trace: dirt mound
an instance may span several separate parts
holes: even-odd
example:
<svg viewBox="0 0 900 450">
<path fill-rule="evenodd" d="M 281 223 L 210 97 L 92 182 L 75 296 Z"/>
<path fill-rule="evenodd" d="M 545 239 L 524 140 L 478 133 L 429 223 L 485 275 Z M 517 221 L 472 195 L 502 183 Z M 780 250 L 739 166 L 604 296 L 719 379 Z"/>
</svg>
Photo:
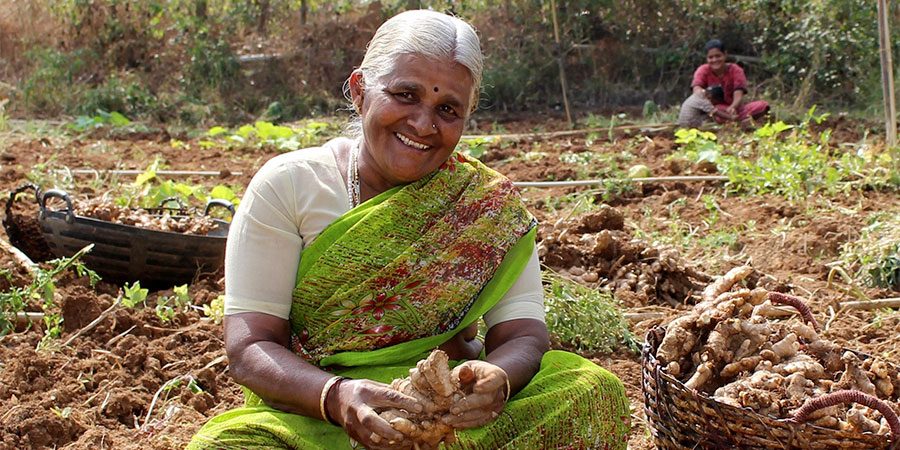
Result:
<svg viewBox="0 0 900 450">
<path fill-rule="evenodd" d="M 136 309 L 120 307 L 66 347 L 61 346 L 72 334 L 98 317 L 114 301 L 111 295 L 97 291 L 116 289 L 106 285 L 95 291 L 78 278 L 66 277 L 56 285 L 66 332 L 46 349 L 36 350 L 43 333 L 40 327 L 0 338 L 0 412 L 0 449 L 67 447 L 73 449 L 134 448 L 134 442 L 141 442 L 141 448 L 178 448 L 183 446 L 198 427 L 212 415 L 237 405 L 241 394 L 225 372 L 226 364 L 220 326 L 205 320 L 197 311 L 178 312 L 170 322 L 163 322 L 151 307 Z M 206 282 L 193 285 L 190 293 L 197 303 L 205 303 L 222 289 Z M 157 296 L 152 293 L 146 304 L 153 304 Z"/>
<path fill-rule="evenodd" d="M 542 225 L 539 231 L 540 255 L 546 265 L 580 280 L 586 284 L 613 289 L 617 298 L 630 306 L 664 303 L 678 305 L 690 300 L 711 278 L 685 261 L 677 250 L 669 247 L 657 247 L 635 237 L 625 229 L 624 216 L 620 211 L 607 205 L 602 205 L 598 211 L 581 217 L 550 225 Z"/>
<path fill-rule="evenodd" d="M 34 261 L 45 261 L 53 258 L 48 244 L 43 236 L 38 219 L 38 212 L 36 194 L 38 188 L 31 184 L 25 184 L 20 186 L 9 195 L 6 199 L 3 207 L 5 212 L 2 222 L 10 243 Z"/>
</svg>

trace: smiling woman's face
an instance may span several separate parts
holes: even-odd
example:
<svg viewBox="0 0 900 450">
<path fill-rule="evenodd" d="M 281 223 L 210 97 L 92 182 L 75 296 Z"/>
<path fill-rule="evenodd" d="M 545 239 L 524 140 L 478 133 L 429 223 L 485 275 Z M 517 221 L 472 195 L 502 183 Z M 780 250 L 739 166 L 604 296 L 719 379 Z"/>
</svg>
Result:
<svg viewBox="0 0 900 450">
<path fill-rule="evenodd" d="M 457 62 L 428 58 L 418 55 L 403 55 L 398 57 L 392 71 L 375 80 L 363 80 L 361 72 L 357 71 L 350 76 L 350 90 L 354 103 L 359 107 L 363 131 L 361 160 L 367 170 L 359 175 L 378 178 L 365 180 L 370 186 L 375 185 L 390 187 L 415 181 L 430 173 L 443 164 L 455 148 L 461 136 L 470 105 L 474 82 L 469 70 Z"/>
<path fill-rule="evenodd" d="M 721 50 L 717 48 L 712 48 L 707 51 L 707 62 L 711 68 L 715 71 L 720 71 L 724 67 L 725 63 L 725 53 Z"/>
</svg>

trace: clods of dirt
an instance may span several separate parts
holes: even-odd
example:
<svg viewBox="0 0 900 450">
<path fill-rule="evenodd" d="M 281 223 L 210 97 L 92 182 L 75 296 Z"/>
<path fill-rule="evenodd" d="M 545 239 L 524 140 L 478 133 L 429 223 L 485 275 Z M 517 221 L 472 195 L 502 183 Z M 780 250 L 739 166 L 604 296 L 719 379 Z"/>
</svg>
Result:
<svg viewBox="0 0 900 450">
<path fill-rule="evenodd" d="M 620 300 L 631 306 L 659 304 L 681 305 L 690 301 L 711 278 L 689 263 L 673 248 L 656 246 L 633 236 L 632 232 L 624 229 L 624 215 L 615 208 L 604 205 L 597 211 L 579 218 L 552 224 L 541 225 L 538 235 L 540 255 L 546 265 L 590 285 L 611 288 Z"/>
</svg>

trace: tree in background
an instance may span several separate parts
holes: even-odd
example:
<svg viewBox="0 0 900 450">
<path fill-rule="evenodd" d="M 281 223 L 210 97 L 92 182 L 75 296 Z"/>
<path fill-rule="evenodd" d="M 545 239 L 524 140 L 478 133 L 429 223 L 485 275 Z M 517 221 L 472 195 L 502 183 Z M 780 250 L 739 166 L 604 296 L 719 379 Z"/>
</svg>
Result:
<svg viewBox="0 0 900 450">
<path fill-rule="evenodd" d="M 487 56 L 482 109 L 501 111 L 554 108 L 560 103 L 556 57 L 562 51 L 572 103 L 583 109 L 643 104 L 649 98 L 662 105 L 677 103 L 688 93 L 691 71 L 702 59 L 701 44 L 713 36 L 725 41 L 730 53 L 751 57 L 740 61 L 767 98 L 785 99 L 799 109 L 813 103 L 867 107 L 880 95 L 877 71 L 868 70 L 878 64 L 875 5 L 866 0 L 738 0 L 726 6 L 715 0 L 559 0 L 557 4 L 562 40 L 559 49 L 554 42 L 548 1 L 534 0 L 475 1 L 345 0 L 329 2 L 318 0 L 33 0 L 27 15 L 13 0 L 0 0 L 1 81 L 18 89 L 10 96 L 12 112 L 32 114 L 90 113 L 99 108 L 114 108 L 128 115 L 163 120 L 238 122 L 253 119 L 278 102 L 281 120 L 313 113 L 331 113 L 342 103 L 340 87 L 379 22 L 403 9 L 423 7 L 451 12 L 471 20 L 480 31 Z M 24 20 L 29 13 L 52 25 L 35 34 L 27 28 L 6 26 Z"/>
</svg>

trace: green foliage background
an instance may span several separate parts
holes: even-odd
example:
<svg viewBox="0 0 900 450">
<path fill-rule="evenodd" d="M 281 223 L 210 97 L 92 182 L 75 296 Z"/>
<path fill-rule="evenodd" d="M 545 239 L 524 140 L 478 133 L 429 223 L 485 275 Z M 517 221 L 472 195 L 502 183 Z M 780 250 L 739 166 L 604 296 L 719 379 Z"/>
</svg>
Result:
<svg viewBox="0 0 900 450">
<path fill-rule="evenodd" d="M 305 0 L 34 0 L 30 2 L 0 0 L 0 54 L 0 97 L 9 96 L 14 115 L 94 114 L 97 110 L 121 112 L 127 116 L 161 121 L 246 123 L 256 119 L 279 121 L 323 113 L 329 114 L 342 107 L 341 83 L 363 56 L 365 45 L 379 24 L 401 10 L 421 7 L 450 12 L 471 21 L 479 30 L 487 57 L 482 110 L 509 111 L 558 107 L 560 100 L 556 54 L 563 53 L 572 99 L 577 107 L 590 108 L 641 105 L 649 98 L 661 105 L 678 104 L 688 93 L 691 73 L 704 59 L 702 44 L 711 37 L 721 38 L 743 66 L 751 78 L 753 93 L 800 109 L 815 103 L 860 109 L 874 114 L 880 110 L 880 80 L 875 2 L 864 0 L 741 0 L 725 3 L 712 0 L 559 0 L 557 4 L 563 42 L 559 47 L 554 43 L 549 2 L 537 0 L 470 1 L 356 0 L 323 1 Z M 894 24 L 900 22 L 896 1 L 891 12 Z M 246 55 L 281 55 L 247 60 Z M 27 16 L 33 26 L 21 23 Z"/>
</svg>

